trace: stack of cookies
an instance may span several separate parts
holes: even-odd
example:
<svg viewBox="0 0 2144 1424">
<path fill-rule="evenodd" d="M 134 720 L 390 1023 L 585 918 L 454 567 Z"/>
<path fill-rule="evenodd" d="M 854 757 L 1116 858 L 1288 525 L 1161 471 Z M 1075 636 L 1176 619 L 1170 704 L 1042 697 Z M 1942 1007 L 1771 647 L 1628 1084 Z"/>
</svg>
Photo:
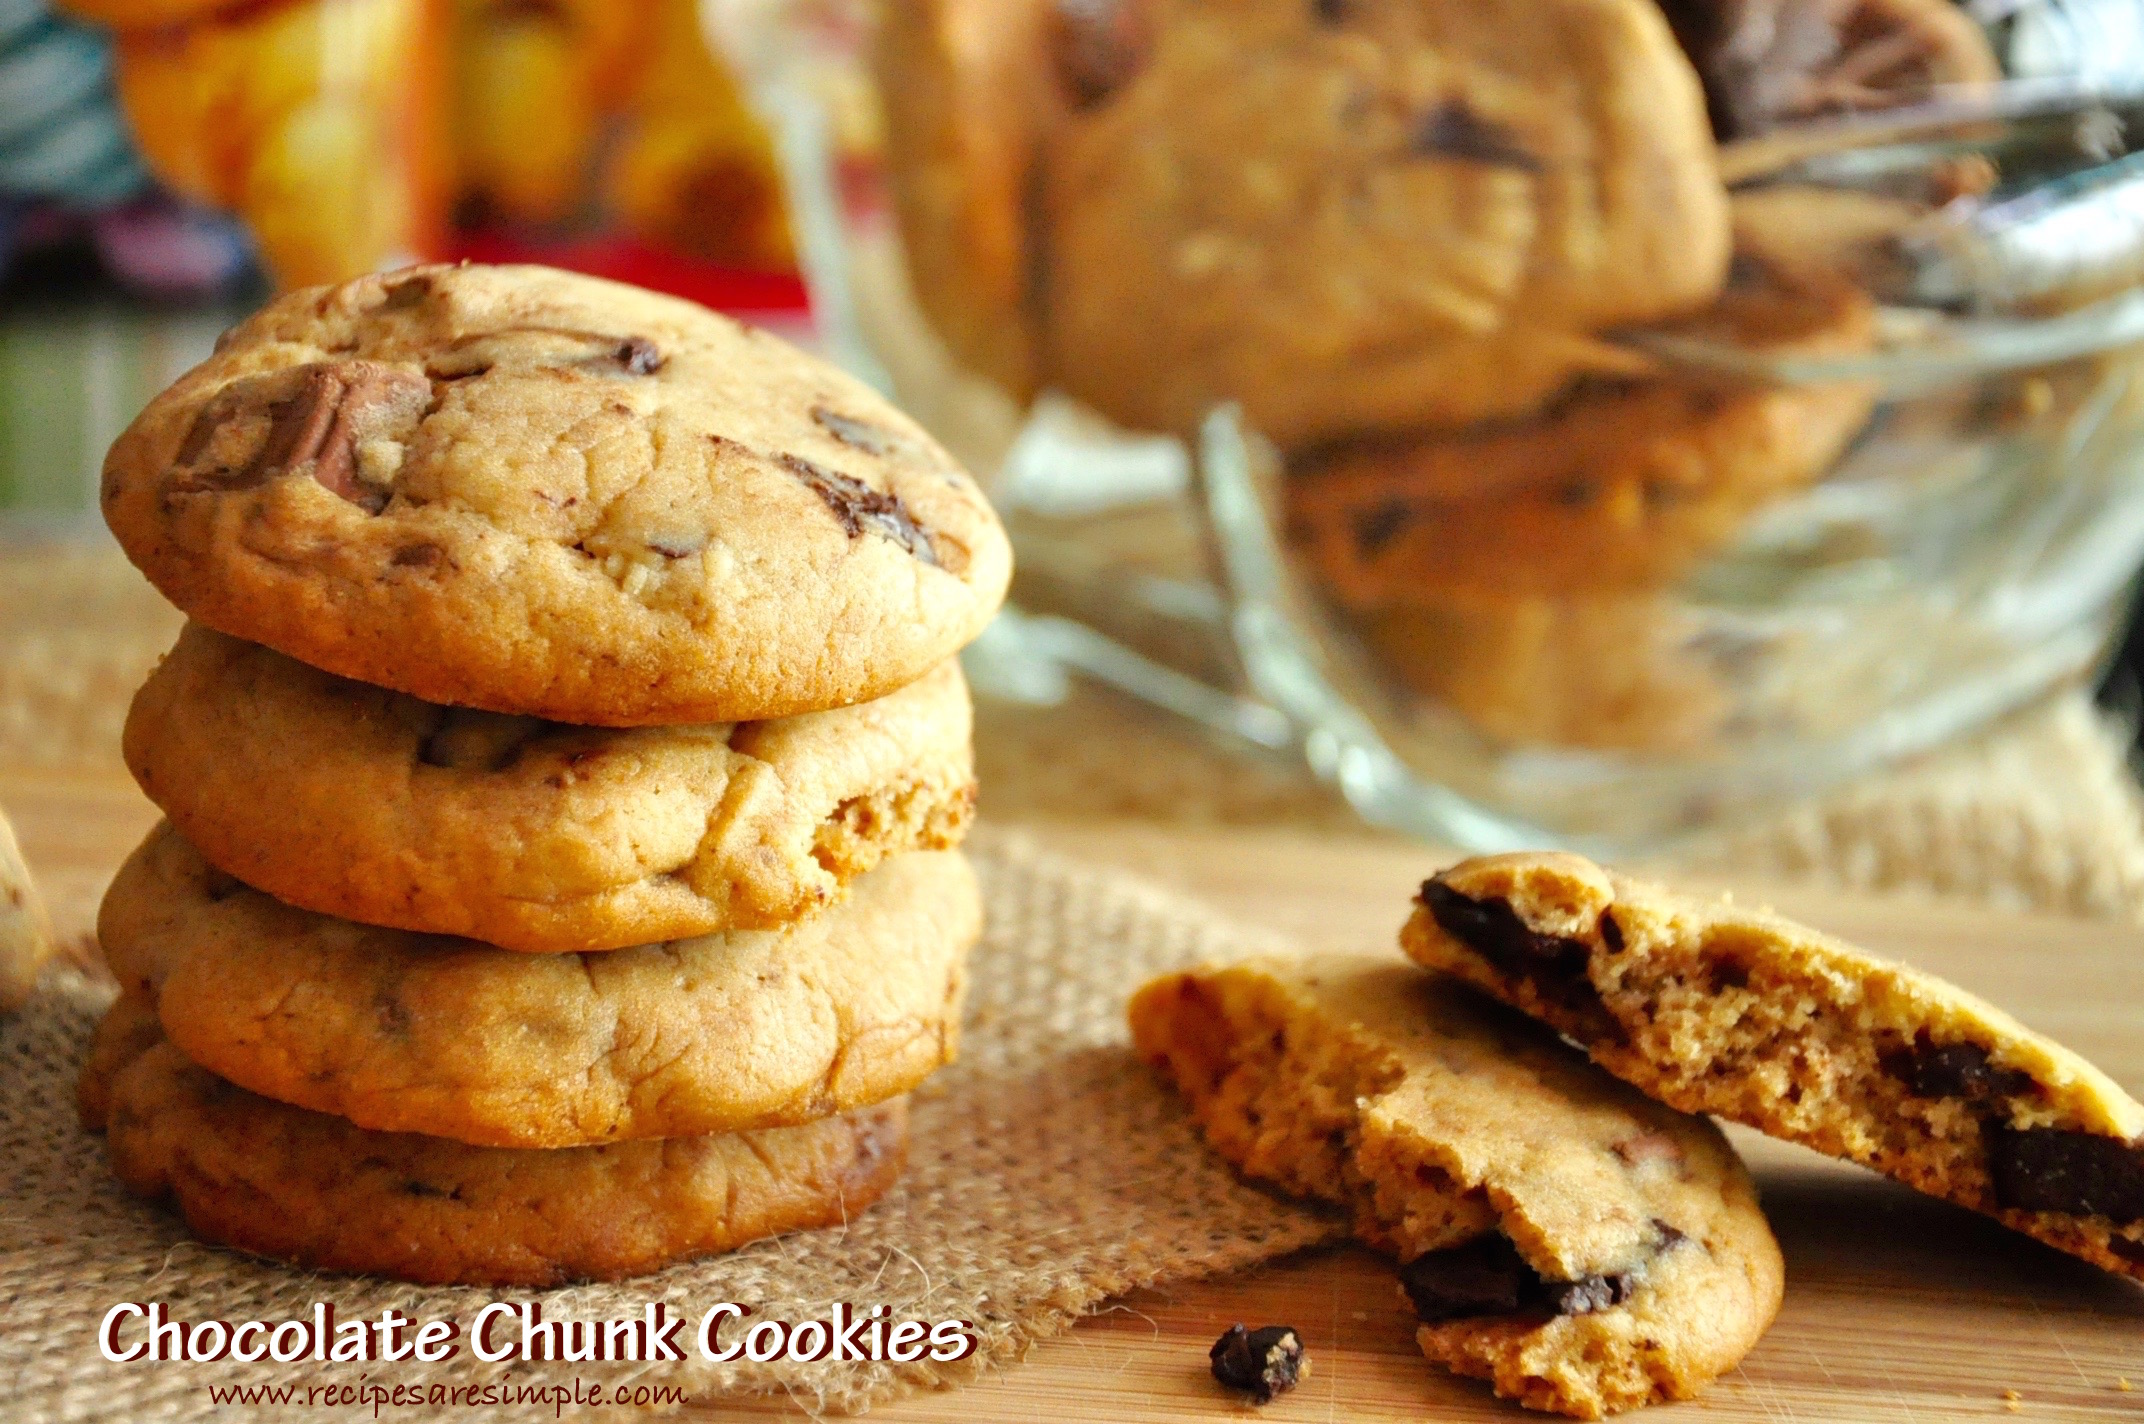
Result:
<svg viewBox="0 0 2144 1424">
<path fill-rule="evenodd" d="M 1006 540 L 975 483 L 908 420 L 858 383 L 770 337 L 680 301 L 541 268 L 422 268 L 289 294 L 225 336 L 213 357 L 152 402 L 108 456 L 103 508 L 126 552 L 194 621 L 136 699 L 125 737 L 128 766 L 167 816 L 113 882 L 99 925 L 123 994 L 98 1034 L 80 1096 L 130 1189 L 173 1198 L 201 1236 L 308 1265 L 434 1282 L 537 1283 L 632 1274 L 784 1230 L 839 1221 L 885 1192 L 904 1160 L 904 1094 L 952 1057 L 979 897 L 958 844 L 974 804 L 968 694 L 953 657 L 995 611 L 1010 572 Z"/>
</svg>

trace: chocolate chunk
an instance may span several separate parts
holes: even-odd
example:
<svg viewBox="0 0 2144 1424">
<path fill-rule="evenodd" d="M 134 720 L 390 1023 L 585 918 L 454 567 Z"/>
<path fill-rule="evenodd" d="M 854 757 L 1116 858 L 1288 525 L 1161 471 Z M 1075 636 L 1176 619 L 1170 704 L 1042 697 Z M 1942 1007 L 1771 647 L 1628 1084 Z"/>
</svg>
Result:
<svg viewBox="0 0 2144 1424">
<path fill-rule="evenodd" d="M 1878 1061 L 1885 1072 L 1907 1084 L 1917 1096 L 1932 1099 L 1956 1098 L 1974 1100 L 2022 1095 L 2037 1088 L 2030 1075 L 2017 1070 L 1997 1068 L 1990 1063 L 1990 1050 L 1968 1041 L 1935 1046 L 1926 1029 L 1918 1031 L 1911 1046 L 1899 1046 L 1880 1052 Z"/>
<path fill-rule="evenodd" d="M 1990 1173 L 1998 1206 L 2011 1209 L 2102 1216 L 2122 1225 L 2144 1220 L 2144 1142 L 2057 1128 L 2018 1128 L 1990 1123 L 1985 1132 Z"/>
<path fill-rule="evenodd" d="M 1350 0 L 1312 0 L 1313 15 L 1320 23 L 1328 25 L 1337 25 L 1345 22 L 1350 16 Z"/>
<path fill-rule="evenodd" d="M 392 492 L 359 479 L 357 449 L 365 441 L 382 438 L 406 439 L 430 404 L 431 383 L 418 372 L 369 360 L 312 363 L 275 375 L 232 384 L 201 409 L 175 458 L 175 488 L 228 491 L 256 488 L 276 478 L 304 471 L 339 496 L 375 514 L 387 505 Z M 241 461 L 202 464 L 216 454 L 217 436 L 227 427 L 256 420 L 264 413 L 267 425 L 258 442 Z"/>
<path fill-rule="evenodd" d="M 438 565 L 444 559 L 444 551 L 438 544 L 421 542 L 401 546 L 395 550 L 390 559 L 391 566 L 399 567 L 428 568 Z"/>
<path fill-rule="evenodd" d="M 1544 1304 L 1547 1292 L 1540 1277 L 1528 1266 L 1508 1238 L 1494 1233 L 1455 1248 L 1427 1253 L 1402 1266 L 1399 1282 L 1422 1323 L 1514 1313 Z"/>
<path fill-rule="evenodd" d="M 458 1192 L 440 1188 L 416 1179 L 408 1179 L 402 1183 L 401 1190 L 412 1197 L 427 1198 L 453 1199 L 458 1196 Z"/>
<path fill-rule="evenodd" d="M 1374 556 L 1404 529 L 1411 519 L 1411 511 L 1406 501 L 1394 498 L 1386 500 L 1373 509 L 1356 515 L 1352 523 L 1352 533 L 1359 552 L 1366 556 Z"/>
<path fill-rule="evenodd" d="M 810 413 L 813 420 L 841 442 L 876 456 L 885 456 L 894 449 L 896 442 L 891 434 L 870 423 L 837 412 L 824 405 L 815 405 Z"/>
<path fill-rule="evenodd" d="M 2124 1260 L 2144 1264 L 2144 1240 L 2133 1240 L 2117 1236 L 2110 1236 L 2107 1245 L 2111 1253 Z"/>
<path fill-rule="evenodd" d="M 1426 1254 L 1403 1266 L 1399 1280 L 1421 1323 L 1432 1324 L 1450 1320 L 1529 1313 L 1583 1316 L 1626 1305 L 1640 1287 L 1642 1270 L 1587 1275 L 1572 1281 L 1546 1281 L 1528 1265 L 1507 1237 L 1495 1233 L 1455 1248 Z M 1686 1239 L 1679 1231 L 1656 1219 L 1654 1253 L 1673 1248 Z"/>
<path fill-rule="evenodd" d="M 1604 911 L 1598 920 L 1599 930 L 1605 948 L 1613 953 L 1621 953 L 1625 947 L 1625 941 L 1621 927 L 1611 911 Z"/>
<path fill-rule="evenodd" d="M 644 337 L 632 336 L 621 342 L 611 354 L 611 360 L 627 373 L 634 375 L 650 375 L 661 369 L 665 359 L 656 344 Z"/>
<path fill-rule="evenodd" d="M 1153 37 L 1143 0 L 1058 0 L 1056 55 L 1060 80 L 1076 108 L 1089 108 L 1099 104 L 1135 77 L 1146 62 Z"/>
<path fill-rule="evenodd" d="M 1686 1243 L 1690 1239 L 1686 1233 L 1660 1218 L 1653 1218 L 1650 1223 L 1655 1233 L 1655 1252 L 1664 1252 Z"/>
<path fill-rule="evenodd" d="M 1624 1030 L 1604 1006 L 1586 971 L 1591 950 L 1583 940 L 1536 932 L 1525 925 L 1506 900 L 1499 898 L 1477 901 L 1460 894 L 1437 878 L 1423 884 L 1420 899 L 1446 934 L 1471 948 L 1499 972 L 1527 982 L 1545 999 L 1570 1012 L 1582 1022 L 1569 1029 L 1590 1041 L 1621 1041 Z"/>
<path fill-rule="evenodd" d="M 1629 1301 L 1635 1289 L 1630 1276 L 1626 1274 L 1590 1275 L 1551 1290 L 1550 1303 L 1556 1313 L 1564 1315 L 1584 1315 L 1612 1309 Z"/>
<path fill-rule="evenodd" d="M 1411 151 L 1420 156 L 1452 159 L 1537 173 L 1545 167 L 1540 158 L 1524 148 L 1509 130 L 1479 117 L 1463 103 L 1454 101 L 1441 105 L 1423 117 L 1410 138 Z"/>
<path fill-rule="evenodd" d="M 1527 927 L 1506 899 L 1475 900 L 1464 896 L 1437 878 L 1424 882 L 1420 898 L 1442 929 L 1503 971 L 1527 978 L 1544 971 L 1562 977 L 1584 977 L 1591 951 L 1582 940 L 1540 933 Z"/>
<path fill-rule="evenodd" d="M 856 478 L 792 454 L 782 454 L 777 460 L 823 500 L 853 540 L 868 532 L 890 539 L 925 564 L 937 565 L 938 561 L 931 538 L 919 525 L 896 494 L 874 490 Z"/>
<path fill-rule="evenodd" d="M 1269 1403 L 1275 1396 L 1293 1387 L 1308 1370 L 1307 1355 L 1296 1331 L 1286 1326 L 1270 1326 L 1251 1331 L 1240 1323 L 1231 1325 L 1216 1341 L 1209 1352 L 1213 1378 L 1229 1388 L 1246 1391 L 1260 1404 Z"/>
</svg>

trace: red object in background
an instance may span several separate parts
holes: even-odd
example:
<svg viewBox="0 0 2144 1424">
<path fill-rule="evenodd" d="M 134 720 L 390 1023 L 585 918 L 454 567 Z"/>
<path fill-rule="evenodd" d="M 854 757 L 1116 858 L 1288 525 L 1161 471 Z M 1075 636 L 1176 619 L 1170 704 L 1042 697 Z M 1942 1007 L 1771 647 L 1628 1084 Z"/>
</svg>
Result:
<svg viewBox="0 0 2144 1424">
<path fill-rule="evenodd" d="M 491 229 L 471 229 L 449 233 L 442 254 L 443 260 L 491 263 L 537 263 L 589 274 L 675 295 L 727 313 L 808 316 L 809 304 L 803 279 L 793 273 L 744 270 L 649 245 L 624 234 L 566 240 L 549 240 Z"/>
</svg>

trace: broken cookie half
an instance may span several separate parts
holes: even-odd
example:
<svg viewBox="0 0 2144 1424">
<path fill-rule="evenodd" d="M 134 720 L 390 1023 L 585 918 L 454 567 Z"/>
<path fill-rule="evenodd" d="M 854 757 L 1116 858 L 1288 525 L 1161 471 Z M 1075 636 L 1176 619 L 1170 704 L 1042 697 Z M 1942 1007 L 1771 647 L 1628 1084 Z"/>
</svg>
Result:
<svg viewBox="0 0 2144 1424">
<path fill-rule="evenodd" d="M 1212 1146 L 1248 1175 L 1347 1208 L 1363 1241 L 1398 1258 L 1425 1354 L 1527 1406 L 1587 1418 L 1691 1394 L 1744 1357 L 1776 1314 L 1783 1286 L 1783 1263 L 1747 1172 L 1714 1126 L 1662 1107 L 1596 1070 L 1550 1034 L 1463 988 L 1380 955 L 1261 959 L 1161 976 L 1135 994 L 1128 1013 L 1139 1053 L 1182 1091 Z"/>
<path fill-rule="evenodd" d="M 1568 854 L 1528 853 L 1469 859 L 1428 881 L 1401 943 L 1417 961 L 1464 978 L 1582 1044 L 1597 1064 L 1682 1111 L 1714 1113 L 1880 1171 L 2108 1269 L 2144 1279 L 2144 1108 L 2091 1064 L 1960 988 L 1772 915 L 1627 879 Z"/>
</svg>

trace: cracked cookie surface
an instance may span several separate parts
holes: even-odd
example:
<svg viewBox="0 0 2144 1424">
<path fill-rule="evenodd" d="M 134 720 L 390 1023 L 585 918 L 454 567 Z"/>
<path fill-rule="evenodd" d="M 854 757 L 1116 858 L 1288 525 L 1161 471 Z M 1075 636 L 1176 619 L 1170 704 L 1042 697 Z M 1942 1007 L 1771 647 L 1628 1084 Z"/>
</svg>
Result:
<svg viewBox="0 0 2144 1424">
<path fill-rule="evenodd" d="M 976 635 L 1003 597 L 1011 557 L 1002 531 L 976 484 L 919 427 L 858 381 L 768 335 L 679 300 L 541 267 L 422 267 L 286 294 L 222 337 L 216 353 L 156 398 L 112 447 L 104 468 L 102 509 L 119 542 L 162 592 L 199 621 L 333 672 L 442 703 L 596 726 L 763 719 L 873 699 L 919 678 Z"/>
<path fill-rule="evenodd" d="M 1046 377 L 1124 425 L 1187 432 L 1215 401 L 1240 401 L 1251 424 L 1289 450 L 1367 430 L 1442 428 L 1530 411 L 1586 370 L 1629 370 L 1633 362 L 1591 333 L 1699 309 L 1718 291 L 1728 261 L 1728 217 L 1698 79 L 1651 0 L 1506 0 L 1429 8 L 1406 0 L 1264 0 L 1218 8 L 1191 0 L 1119 0 L 1067 8 L 1093 13 L 1065 43 L 1090 52 L 1074 111 L 1050 133 L 1038 176 L 1043 224 L 1040 306 Z"/>
<path fill-rule="evenodd" d="M 84 1122 L 107 1133 L 109 1156 L 120 1181 L 139 1196 L 174 1199 L 191 1229 L 204 1238 L 318 1270 L 378 1274 L 416 1282 L 530 1286 L 638 1275 L 787 1231 L 842 1224 L 884 1194 L 902 1170 L 906 1144 L 906 1103 L 901 1099 L 795 1127 L 546 1151 L 476 1147 L 417 1134 L 368 1132 L 341 1119 L 258 1097 L 197 1067 L 164 1040 L 153 1009 L 136 995 L 119 999 L 98 1029 L 79 1089 Z"/>
<path fill-rule="evenodd" d="M 1956 986 L 1773 915 L 1629 880 L 1569 854 L 1524 853 L 1466 860 L 1427 882 L 1401 942 L 1414 959 L 1475 984 L 1582 1044 L 1596 1062 L 1650 1094 L 1685 1111 L 1712 1113 L 1869 1167 L 2111 1270 L 2144 1279 L 2144 1108 L 2087 1061 Z"/>
<path fill-rule="evenodd" d="M 892 853 L 957 845 L 973 812 L 969 698 L 955 660 L 880 700 L 773 721 L 634 729 L 588 728 L 440 706 L 319 671 L 270 650 L 191 623 L 136 697 L 123 738 L 127 765 L 187 841 L 221 870 L 292 905 L 365 923 L 468 938 L 529 953 L 600 950 L 789 922 L 838 898 L 847 884 Z"/>
<path fill-rule="evenodd" d="M 1346 1208 L 1365 1242 L 1397 1258 L 1425 1354 L 1531 1407 L 1588 1417 L 1691 1394 L 1746 1355 L 1778 1310 L 1784 1267 L 1748 1174 L 1716 1127 L 1659 1105 L 1598 1071 L 1548 1033 L 1465 989 L 1387 956 L 1323 955 L 1204 967 L 1154 980 L 1135 994 L 1128 1013 L 1137 1050 L 1183 1092 L 1210 1144 L 1247 1174 Z"/>
<path fill-rule="evenodd" d="M 171 1043 L 209 1071 L 258 1093 L 384 1132 L 419 1132 L 486 1146 L 552 1147 L 791 1125 L 902 1095 L 955 1055 L 966 952 L 980 934 L 981 908 L 972 872 L 957 852 L 912 852 L 891 858 L 858 880 L 844 900 L 783 930 L 742 931 L 588 954 L 522 955 L 469 941 L 366 926 L 289 907 L 215 870 L 166 823 L 123 866 L 99 913 L 99 940 L 121 985 L 151 998 Z"/>
</svg>

